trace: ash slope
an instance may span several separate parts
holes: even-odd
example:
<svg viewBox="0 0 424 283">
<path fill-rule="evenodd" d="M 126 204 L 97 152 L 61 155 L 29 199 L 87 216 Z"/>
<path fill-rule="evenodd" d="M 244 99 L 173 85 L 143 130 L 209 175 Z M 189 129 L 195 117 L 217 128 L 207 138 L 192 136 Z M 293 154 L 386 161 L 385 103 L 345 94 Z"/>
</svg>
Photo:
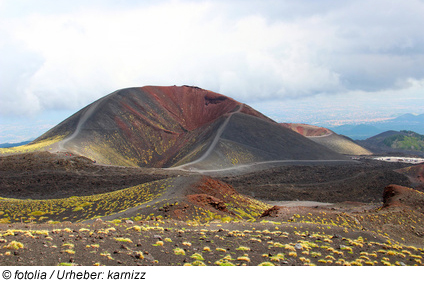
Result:
<svg viewBox="0 0 424 283">
<path fill-rule="evenodd" d="M 281 127 L 275 122 L 248 106 L 223 95 L 195 87 L 181 86 L 162 87 L 148 86 L 147 87 L 123 89 L 110 94 L 87 106 L 37 139 L 34 144 L 60 137 L 60 141 L 50 145 L 49 150 L 72 152 L 90 158 L 101 164 L 147 167 L 175 167 L 179 169 L 221 169 L 249 163 L 280 160 L 344 160 L 344 157 L 288 129 Z"/>
<path fill-rule="evenodd" d="M 287 123 L 282 123 L 281 125 L 294 131 L 324 146 L 341 154 L 352 155 L 372 155 L 371 151 L 361 146 L 345 136 L 339 135 L 332 131 L 326 128 L 310 125 L 305 124 Z"/>
</svg>

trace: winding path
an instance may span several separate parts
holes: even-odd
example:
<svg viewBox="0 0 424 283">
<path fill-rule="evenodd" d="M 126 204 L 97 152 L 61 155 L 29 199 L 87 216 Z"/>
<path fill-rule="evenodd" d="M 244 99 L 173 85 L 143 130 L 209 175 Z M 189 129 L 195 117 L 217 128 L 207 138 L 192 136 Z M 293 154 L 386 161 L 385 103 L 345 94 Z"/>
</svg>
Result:
<svg viewBox="0 0 424 283">
<path fill-rule="evenodd" d="M 234 171 L 239 171 L 242 169 L 247 169 L 255 166 L 262 165 L 276 164 L 281 165 L 296 165 L 315 164 L 348 163 L 356 163 L 359 161 L 347 160 L 271 160 L 267 161 L 257 162 L 230 167 L 221 169 L 203 170 L 191 169 L 193 170 L 180 169 L 178 170 L 189 171 L 203 174 L 206 173 L 216 173 Z M 172 167 L 168 169 L 173 169 Z"/>
<path fill-rule="evenodd" d="M 198 163 L 206 159 L 211 153 L 216 146 L 223 133 L 231 118 L 233 114 L 238 113 L 243 109 L 243 104 L 241 104 L 237 110 L 233 112 L 229 113 L 229 115 L 217 131 L 216 135 L 213 140 L 211 144 L 205 153 L 199 158 L 198 159 L 188 163 L 186 163 L 182 165 L 174 167 L 169 168 L 171 169 L 189 171 L 193 171 L 185 169 L 185 167 Z"/>
<path fill-rule="evenodd" d="M 64 151 L 67 143 L 75 138 L 81 131 L 82 126 L 84 125 L 87 120 L 91 117 L 94 111 L 98 106 L 104 99 L 106 97 L 104 97 L 91 104 L 88 109 L 86 109 L 84 113 L 80 116 L 77 126 L 74 132 L 69 136 L 64 139 L 58 143 L 59 151 Z"/>
</svg>

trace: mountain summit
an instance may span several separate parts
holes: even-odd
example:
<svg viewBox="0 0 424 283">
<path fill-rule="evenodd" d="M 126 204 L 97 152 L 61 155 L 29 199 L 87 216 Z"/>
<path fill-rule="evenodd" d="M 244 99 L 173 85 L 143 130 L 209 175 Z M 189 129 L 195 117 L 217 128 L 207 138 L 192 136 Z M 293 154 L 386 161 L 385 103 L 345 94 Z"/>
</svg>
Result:
<svg viewBox="0 0 424 283">
<path fill-rule="evenodd" d="M 280 125 L 252 108 L 223 95 L 196 87 L 186 86 L 179 87 L 175 86 L 165 87 L 147 86 L 139 88 L 129 88 L 116 91 L 90 104 L 59 124 L 37 139 L 32 144 L 41 144 L 47 141 L 55 141 L 47 147 L 52 151 L 63 151 L 72 152 L 92 159 L 101 164 L 148 167 L 176 167 L 182 169 L 193 169 L 206 170 L 226 168 L 249 163 L 279 160 L 338 160 L 346 158 Z"/>
</svg>

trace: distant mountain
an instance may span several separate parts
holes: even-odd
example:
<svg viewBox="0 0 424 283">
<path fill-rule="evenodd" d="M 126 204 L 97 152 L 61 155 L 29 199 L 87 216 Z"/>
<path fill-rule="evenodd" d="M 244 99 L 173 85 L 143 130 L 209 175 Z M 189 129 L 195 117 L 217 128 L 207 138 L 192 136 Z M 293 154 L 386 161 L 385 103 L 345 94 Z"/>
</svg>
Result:
<svg viewBox="0 0 424 283">
<path fill-rule="evenodd" d="M 382 132 L 382 130 L 374 126 L 363 124 L 359 124 L 361 125 L 344 125 L 333 127 L 328 128 L 341 135 L 347 136 L 352 139 L 357 140 L 362 140 L 378 134 Z"/>
<path fill-rule="evenodd" d="M 14 143 L 6 143 L 0 144 L 0 148 L 8 148 L 20 146 L 25 145 L 31 142 L 32 141 L 22 141 L 24 142 Z"/>
<path fill-rule="evenodd" d="M 411 126 L 420 125 L 424 123 L 424 114 L 418 115 L 416 115 L 409 113 L 402 115 L 390 121 L 390 123 L 395 124 L 400 124 L 402 125 L 406 123 L 409 123 Z"/>
<path fill-rule="evenodd" d="M 238 102 L 226 96 L 196 87 L 185 86 L 179 87 L 175 86 L 167 87 L 148 86 L 139 88 L 129 88 L 116 91 L 87 106 L 68 118 L 28 145 L 23 149 L 72 152 L 92 159 L 101 164 L 148 167 L 177 167 L 183 169 L 196 169 L 201 170 L 218 169 L 256 162 L 282 160 L 337 160 L 347 158 L 294 132 L 285 128 L 247 105 Z"/>
<path fill-rule="evenodd" d="M 401 131 L 405 130 L 409 131 L 413 131 L 419 134 L 424 134 L 424 114 L 419 115 L 409 114 L 405 114 L 403 115 L 391 120 L 388 120 L 374 125 L 384 130 L 390 130 Z"/>
<path fill-rule="evenodd" d="M 382 132 L 392 130 L 396 131 L 407 130 L 416 132 L 420 134 L 424 134 L 424 114 L 416 115 L 408 113 L 392 119 L 384 121 L 371 123 L 367 124 L 353 125 L 348 124 L 334 127 L 330 127 L 330 129 L 340 134 L 345 135 L 355 140 L 363 140 L 376 135 Z"/>
<path fill-rule="evenodd" d="M 341 154 L 352 155 L 371 155 L 372 152 L 362 147 L 349 138 L 338 134 L 326 128 L 312 125 L 292 123 L 282 123 L 281 125 L 301 134 L 306 137 L 328 148 Z"/>
<path fill-rule="evenodd" d="M 424 155 L 424 135 L 421 135 L 412 131 L 387 131 L 362 141 L 356 141 L 361 145 L 366 148 L 376 153 L 391 153 L 395 152 L 413 154 Z"/>
</svg>

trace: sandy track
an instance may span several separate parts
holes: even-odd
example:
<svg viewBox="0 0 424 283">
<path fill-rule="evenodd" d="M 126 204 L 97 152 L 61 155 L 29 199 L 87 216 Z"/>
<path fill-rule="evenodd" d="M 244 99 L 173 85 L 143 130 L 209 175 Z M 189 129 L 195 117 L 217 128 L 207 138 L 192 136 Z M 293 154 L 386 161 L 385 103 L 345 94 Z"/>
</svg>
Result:
<svg viewBox="0 0 424 283">
<path fill-rule="evenodd" d="M 59 147 L 59 151 L 64 151 L 67 143 L 77 137 L 79 133 L 80 133 L 82 128 L 86 122 L 92 115 L 99 105 L 103 101 L 108 97 L 111 95 L 108 95 L 98 100 L 92 104 L 91 105 L 82 115 L 79 120 L 76 128 L 74 132 L 68 137 L 59 142 L 58 147 Z"/>
<path fill-rule="evenodd" d="M 270 161 L 256 162 L 253 163 L 240 165 L 232 167 L 220 169 L 206 170 L 190 169 L 192 170 L 183 169 L 179 169 L 179 170 L 211 175 L 224 175 L 228 174 L 232 175 L 243 174 L 256 171 L 270 168 L 274 166 L 297 165 L 308 165 L 329 164 L 334 165 L 339 163 L 342 164 L 348 164 L 357 163 L 357 161 L 349 160 L 274 160 Z"/>
<path fill-rule="evenodd" d="M 213 140 L 211 144 L 205 153 L 198 159 L 194 161 L 175 167 L 172 169 L 192 171 L 184 168 L 196 164 L 206 159 L 212 152 L 216 146 L 220 139 L 230 120 L 233 114 L 238 113 L 243 109 L 243 105 L 240 105 L 239 109 L 229 114 L 229 115 L 223 123 L 218 129 L 216 135 Z"/>
</svg>

